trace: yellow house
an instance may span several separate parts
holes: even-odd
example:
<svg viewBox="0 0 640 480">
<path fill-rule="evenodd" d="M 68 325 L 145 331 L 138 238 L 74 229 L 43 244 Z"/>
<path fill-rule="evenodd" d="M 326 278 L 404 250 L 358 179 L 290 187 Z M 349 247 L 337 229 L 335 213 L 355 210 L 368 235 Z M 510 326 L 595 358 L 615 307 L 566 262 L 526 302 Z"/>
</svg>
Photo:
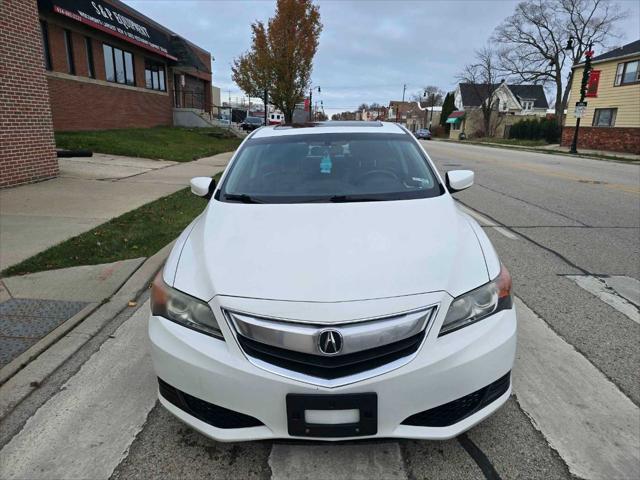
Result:
<svg viewBox="0 0 640 480">
<path fill-rule="evenodd" d="M 640 39 L 624 46 L 594 57 L 592 61 L 592 70 L 589 77 L 585 99 L 587 106 L 581 117 L 578 141 L 578 149 L 582 148 L 617 151 L 640 154 Z M 568 146 L 572 143 L 576 122 L 575 104 L 580 100 L 580 88 L 585 64 L 579 64 L 574 66 L 570 97 L 567 106 L 567 114 L 562 135 L 562 145 Z"/>
</svg>

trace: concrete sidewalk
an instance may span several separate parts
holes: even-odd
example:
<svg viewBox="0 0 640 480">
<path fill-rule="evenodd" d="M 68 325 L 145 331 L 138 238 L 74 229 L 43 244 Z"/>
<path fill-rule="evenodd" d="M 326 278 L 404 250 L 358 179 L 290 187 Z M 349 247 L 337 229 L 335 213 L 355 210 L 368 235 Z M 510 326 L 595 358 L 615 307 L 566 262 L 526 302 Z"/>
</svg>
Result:
<svg viewBox="0 0 640 480">
<path fill-rule="evenodd" d="M 135 208 L 186 187 L 190 178 L 196 176 L 212 176 L 225 168 L 233 153 L 229 152 L 184 163 L 100 154 L 95 154 L 90 158 L 77 158 L 59 159 L 60 176 L 55 179 L 0 191 L 0 271 L 69 238 L 77 235 Z"/>
</svg>

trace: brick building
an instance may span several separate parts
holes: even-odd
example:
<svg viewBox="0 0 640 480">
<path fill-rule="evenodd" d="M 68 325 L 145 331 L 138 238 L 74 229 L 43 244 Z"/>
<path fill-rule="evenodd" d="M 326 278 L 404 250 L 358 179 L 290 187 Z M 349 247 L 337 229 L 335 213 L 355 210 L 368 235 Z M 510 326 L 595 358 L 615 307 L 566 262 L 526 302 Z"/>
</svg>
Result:
<svg viewBox="0 0 640 480">
<path fill-rule="evenodd" d="M 0 4 L 1 14 L 0 49 L 3 75 L 0 93 L 3 150 L 0 159 L 0 186 L 14 185 L 49 178 L 58 174 L 52 131 L 87 130 L 172 125 L 174 109 L 188 109 L 211 112 L 211 54 L 118 0 L 3 0 Z M 9 129 L 4 127 L 17 124 Z"/>
<path fill-rule="evenodd" d="M 58 172 L 58 165 L 55 151 L 49 95 L 42 62 L 43 56 L 41 37 L 36 3 L 22 0 L 1 0 L 0 5 L 0 187 L 14 185 L 54 177 Z"/>
</svg>

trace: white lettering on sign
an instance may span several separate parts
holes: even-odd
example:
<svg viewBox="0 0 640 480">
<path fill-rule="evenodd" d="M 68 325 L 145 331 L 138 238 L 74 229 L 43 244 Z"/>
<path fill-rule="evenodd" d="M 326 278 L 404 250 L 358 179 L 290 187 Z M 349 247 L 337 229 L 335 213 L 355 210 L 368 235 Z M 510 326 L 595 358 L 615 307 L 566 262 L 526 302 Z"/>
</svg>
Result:
<svg viewBox="0 0 640 480">
<path fill-rule="evenodd" d="M 147 28 L 141 25 L 127 17 L 111 10 L 101 4 L 97 4 L 93 0 L 91 3 L 96 13 L 106 19 L 117 22 L 128 30 L 132 30 L 148 38 L 150 38 Z"/>
</svg>

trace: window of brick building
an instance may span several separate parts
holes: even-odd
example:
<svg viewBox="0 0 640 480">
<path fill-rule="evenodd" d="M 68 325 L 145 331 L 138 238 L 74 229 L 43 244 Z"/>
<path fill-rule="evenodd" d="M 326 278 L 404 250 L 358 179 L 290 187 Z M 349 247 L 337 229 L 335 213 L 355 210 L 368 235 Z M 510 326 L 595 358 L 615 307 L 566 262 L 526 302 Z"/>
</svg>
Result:
<svg viewBox="0 0 640 480">
<path fill-rule="evenodd" d="M 164 64 L 160 63 L 156 63 L 145 59 L 145 84 L 146 88 L 157 90 L 166 91 L 165 76 L 165 69 Z"/>
<path fill-rule="evenodd" d="M 135 85 L 135 78 L 133 62 L 133 56 L 130 52 L 105 44 L 103 44 L 103 49 L 105 65 L 105 75 L 107 81 L 130 85 Z"/>
<path fill-rule="evenodd" d="M 64 31 L 64 40 L 66 53 L 67 65 L 67 70 L 69 74 L 75 75 L 76 72 L 73 52 L 72 37 L 72 32 L 66 29 Z"/>
<path fill-rule="evenodd" d="M 89 78 L 95 78 L 94 58 L 93 53 L 92 45 L 92 41 L 90 37 L 85 37 L 85 45 L 87 61 L 87 70 Z"/>
<path fill-rule="evenodd" d="M 593 121 L 593 126 L 598 127 L 613 127 L 615 124 L 615 120 L 617 112 L 617 108 L 609 108 L 605 109 L 595 109 Z"/>
<path fill-rule="evenodd" d="M 49 43 L 48 28 L 48 24 L 44 21 L 40 21 L 43 49 L 43 57 L 44 66 L 46 70 L 52 70 L 50 48 Z"/>
</svg>

